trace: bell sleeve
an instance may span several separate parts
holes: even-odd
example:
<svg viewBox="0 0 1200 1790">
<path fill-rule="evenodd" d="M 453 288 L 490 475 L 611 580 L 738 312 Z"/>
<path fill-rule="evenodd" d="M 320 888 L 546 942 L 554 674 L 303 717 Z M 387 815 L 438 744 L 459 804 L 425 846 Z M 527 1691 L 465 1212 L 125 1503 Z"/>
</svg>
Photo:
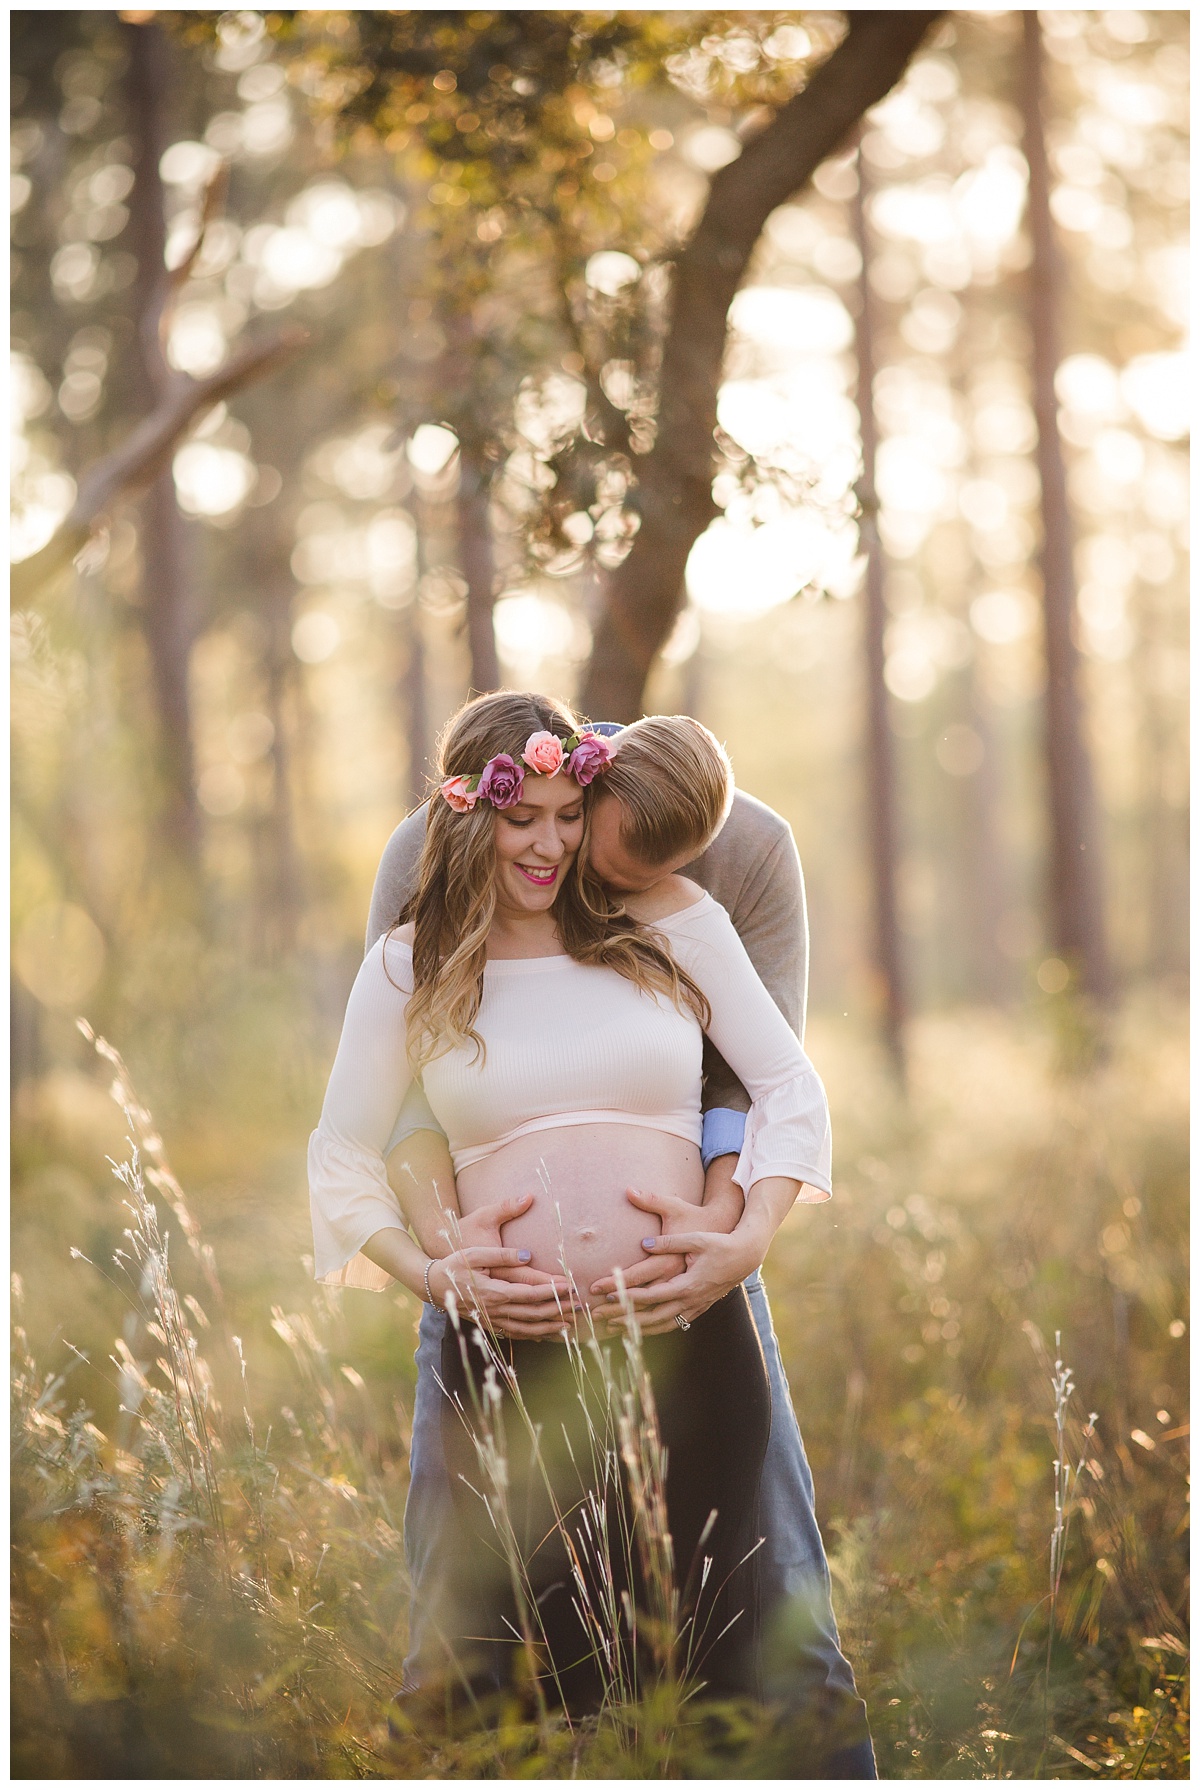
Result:
<svg viewBox="0 0 1200 1790">
<path fill-rule="evenodd" d="M 381 1228 L 407 1229 L 407 1222 L 387 1179 L 384 1155 L 412 1080 L 406 1049 L 405 1016 L 412 985 L 411 949 L 389 934 L 378 941 L 366 955 L 353 986 L 318 1125 L 308 1141 L 308 1171 L 316 1280 L 328 1285 L 384 1290 L 393 1278 L 361 1254 L 362 1245 Z"/>
<path fill-rule="evenodd" d="M 733 1178 L 745 1194 L 754 1183 L 774 1175 L 801 1181 L 800 1200 L 817 1204 L 832 1195 L 832 1138 L 827 1097 L 820 1078 L 796 1036 L 762 983 L 725 909 L 708 897 L 657 923 L 680 967 L 686 970 L 708 999 L 712 1014 L 707 1034 L 751 1097 L 743 1144 Z"/>
</svg>

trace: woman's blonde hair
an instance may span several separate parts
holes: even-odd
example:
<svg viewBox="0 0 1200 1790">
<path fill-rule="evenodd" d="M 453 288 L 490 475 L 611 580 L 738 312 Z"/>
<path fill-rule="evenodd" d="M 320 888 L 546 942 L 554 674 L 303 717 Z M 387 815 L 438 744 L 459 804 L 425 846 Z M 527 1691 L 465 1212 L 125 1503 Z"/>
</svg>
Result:
<svg viewBox="0 0 1200 1790">
<path fill-rule="evenodd" d="M 416 892 L 401 912 L 398 923 L 413 922 L 413 990 L 407 1011 L 408 1052 L 414 1069 L 446 1051 L 473 1042 L 482 1058 L 485 1044 L 474 1028 L 482 996 L 487 937 L 495 914 L 495 808 L 483 799 L 468 813 L 455 812 L 436 792 L 430 800 Z M 591 804 L 604 776 L 583 790 L 585 837 L 552 907 L 563 950 L 578 962 L 611 968 L 648 992 L 665 995 L 707 1027 L 710 1016 L 707 1000 L 692 979 L 676 965 L 666 944 L 629 916 L 587 868 L 586 833 Z M 505 752 L 519 762 L 530 733 L 546 730 L 563 740 L 578 730 L 582 722 L 561 702 L 538 694 L 501 692 L 475 698 L 450 719 L 440 742 L 438 779 L 479 773 L 493 756 Z"/>
</svg>

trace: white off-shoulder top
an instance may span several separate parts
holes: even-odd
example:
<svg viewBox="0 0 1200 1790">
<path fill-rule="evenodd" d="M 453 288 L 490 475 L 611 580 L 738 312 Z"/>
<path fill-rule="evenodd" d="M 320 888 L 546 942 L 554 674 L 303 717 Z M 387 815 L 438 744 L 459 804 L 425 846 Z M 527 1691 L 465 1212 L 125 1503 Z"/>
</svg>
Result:
<svg viewBox="0 0 1200 1790">
<path fill-rule="evenodd" d="M 429 1104 L 447 1135 L 456 1172 L 527 1133 L 574 1124 L 619 1123 L 668 1132 L 700 1145 L 702 1032 L 694 1016 L 610 970 L 560 956 L 488 961 L 475 1028 L 487 1047 L 481 1059 L 471 1046 L 447 1051 L 426 1064 L 422 1079 Z M 406 1053 L 405 1015 L 412 984 L 412 948 L 388 934 L 368 952 L 353 987 L 318 1127 L 311 1136 L 308 1155 L 315 1277 L 327 1283 L 379 1289 L 391 1283 L 388 1275 L 358 1253 L 377 1230 L 406 1224 L 387 1179 L 383 1155 L 413 1076 Z M 725 909 L 707 895 L 654 925 L 712 1007 L 708 1034 L 753 1099 L 734 1179 L 744 1191 L 770 1175 L 802 1181 L 801 1199 L 817 1202 L 831 1194 L 831 1134 L 826 1092 L 810 1060 L 758 977 Z"/>
</svg>

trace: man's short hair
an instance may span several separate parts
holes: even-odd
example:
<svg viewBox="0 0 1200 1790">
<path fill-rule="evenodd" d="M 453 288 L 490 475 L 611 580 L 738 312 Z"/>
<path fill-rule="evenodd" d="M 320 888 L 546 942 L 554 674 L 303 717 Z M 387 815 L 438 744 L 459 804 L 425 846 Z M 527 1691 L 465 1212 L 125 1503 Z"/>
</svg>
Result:
<svg viewBox="0 0 1200 1790">
<path fill-rule="evenodd" d="M 624 846 L 645 863 L 655 864 L 686 854 L 686 862 L 700 855 L 720 830 L 734 800 L 733 770 L 723 746 L 707 728 L 687 715 L 646 717 L 624 728 L 614 739 L 615 754 L 603 780 L 604 793 L 617 797 L 623 809 L 621 836 Z"/>
</svg>

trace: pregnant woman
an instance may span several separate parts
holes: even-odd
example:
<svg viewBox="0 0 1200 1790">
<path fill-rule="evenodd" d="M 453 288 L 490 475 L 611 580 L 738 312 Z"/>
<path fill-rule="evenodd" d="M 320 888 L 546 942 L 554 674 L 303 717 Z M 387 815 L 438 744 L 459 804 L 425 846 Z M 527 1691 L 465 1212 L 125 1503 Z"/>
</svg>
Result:
<svg viewBox="0 0 1200 1790">
<path fill-rule="evenodd" d="M 555 1287 L 577 1323 L 598 1277 L 642 1261 L 646 1221 L 625 1196 L 632 1184 L 700 1205 L 701 1055 L 705 1030 L 753 1098 L 736 1179 L 744 1192 L 796 1195 L 802 1183 L 829 1193 L 829 1125 L 824 1092 L 812 1066 L 755 973 L 723 909 L 688 880 L 673 876 L 621 907 L 588 872 L 585 838 L 593 780 L 604 771 L 610 748 L 559 704 L 541 697 L 504 694 L 476 699 L 452 721 L 443 744 L 441 798 L 432 803 L 416 894 L 399 927 L 372 947 L 357 978 L 309 1162 L 318 1279 L 379 1286 L 391 1275 L 437 1305 L 486 1269 L 526 1265 L 531 1301 Z M 577 1427 L 582 1409 L 563 1343 L 489 1340 L 483 1350 L 450 1327 L 443 1352 L 444 1435 L 462 1541 L 457 1553 L 465 1610 L 458 1639 L 468 1675 L 517 1671 L 516 1604 L 482 1495 L 477 1384 L 490 1350 L 510 1449 L 520 1455 L 514 1398 L 541 1428 L 546 1476 L 519 1458 L 511 1466 L 510 1506 L 549 1678 L 572 1710 L 597 1706 L 618 1668 L 588 1633 L 571 1567 L 583 1547 L 587 1516 L 613 1507 Z M 753 1694 L 757 1681 L 753 1552 L 758 1482 L 771 1415 L 759 1339 L 740 1285 L 693 1322 L 644 1344 L 666 1459 L 666 1508 L 691 1665 L 713 1694 Z M 540 1189 L 499 1248 L 470 1246 L 433 1261 L 409 1237 L 382 1159 L 415 1074 L 450 1141 L 464 1228 L 517 1184 Z M 630 1562 L 631 1617 L 646 1591 Z M 545 1507 L 567 1513 L 554 1536 L 543 1523 Z"/>
</svg>

